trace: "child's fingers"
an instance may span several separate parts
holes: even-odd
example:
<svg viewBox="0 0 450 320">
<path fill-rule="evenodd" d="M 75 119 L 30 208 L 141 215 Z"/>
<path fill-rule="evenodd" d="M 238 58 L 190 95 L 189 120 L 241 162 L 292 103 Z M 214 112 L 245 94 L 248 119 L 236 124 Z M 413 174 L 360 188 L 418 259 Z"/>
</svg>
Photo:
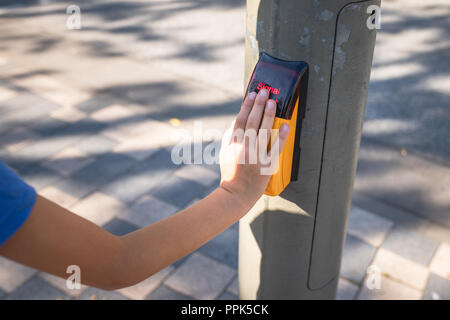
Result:
<svg viewBox="0 0 450 320">
<path fill-rule="evenodd" d="M 236 120 L 234 119 L 230 126 L 225 132 L 222 138 L 221 143 L 222 146 L 229 145 L 231 142 L 231 140 L 233 132 L 235 126 L 235 122 Z"/>
<path fill-rule="evenodd" d="M 288 124 L 283 124 L 280 129 L 278 137 L 279 137 L 279 144 L 280 154 L 283 149 L 289 134 L 289 129 L 290 129 Z"/>
<path fill-rule="evenodd" d="M 266 105 L 262 122 L 261 121 L 261 126 L 258 134 L 259 136 L 263 136 L 263 134 L 266 138 L 265 140 L 261 140 L 259 141 L 264 141 L 265 145 L 260 145 L 260 148 L 267 148 L 271 134 L 273 124 L 275 115 L 276 113 L 276 103 L 273 99 L 269 99 L 266 104 Z"/>
<path fill-rule="evenodd" d="M 278 136 L 271 149 L 269 152 L 268 156 L 270 157 L 270 161 L 276 163 L 278 162 L 279 156 L 281 153 L 288 137 L 289 131 L 289 125 L 285 124 L 283 124 L 280 129 L 279 132 Z M 274 148 L 274 146 L 277 146 L 278 144 L 278 148 Z"/>
<path fill-rule="evenodd" d="M 244 130 L 247 122 L 248 117 L 252 109 L 256 96 L 256 92 L 252 92 L 248 94 L 247 95 L 242 104 L 241 109 L 235 120 L 234 130 L 238 130 L 239 129 Z"/>
<path fill-rule="evenodd" d="M 250 129 L 253 130 L 258 130 L 260 126 L 262 117 L 269 94 L 267 90 L 265 89 L 261 89 L 255 98 L 255 102 L 253 107 L 248 117 L 246 127 L 246 131 Z"/>
</svg>

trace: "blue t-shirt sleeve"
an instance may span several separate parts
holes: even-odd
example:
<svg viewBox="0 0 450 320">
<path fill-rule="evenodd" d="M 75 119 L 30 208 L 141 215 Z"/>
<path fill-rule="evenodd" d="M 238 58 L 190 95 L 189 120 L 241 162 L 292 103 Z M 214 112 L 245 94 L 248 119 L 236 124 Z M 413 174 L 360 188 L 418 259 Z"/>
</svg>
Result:
<svg viewBox="0 0 450 320">
<path fill-rule="evenodd" d="M 36 200 L 37 195 L 35 190 L 25 182 L 13 171 L 0 161 L 0 246 L 6 242 L 23 224 L 30 214 Z"/>
</svg>

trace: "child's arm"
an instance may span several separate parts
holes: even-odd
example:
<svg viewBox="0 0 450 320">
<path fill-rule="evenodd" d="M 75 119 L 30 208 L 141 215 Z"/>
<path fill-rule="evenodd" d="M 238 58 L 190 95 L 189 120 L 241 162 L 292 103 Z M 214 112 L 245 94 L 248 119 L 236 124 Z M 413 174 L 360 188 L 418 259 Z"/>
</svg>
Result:
<svg viewBox="0 0 450 320">
<path fill-rule="evenodd" d="M 24 264 L 61 277 L 67 278 L 66 270 L 69 265 L 78 265 L 81 269 L 81 281 L 85 284 L 106 289 L 113 289 L 130 286 L 145 279 L 161 269 L 198 248 L 240 219 L 253 205 L 262 194 L 270 177 L 259 174 L 261 165 L 257 164 L 236 164 L 230 168 L 221 164 L 222 177 L 221 186 L 205 198 L 188 208 L 168 218 L 121 237 L 114 236 L 96 225 L 42 197 L 38 197 L 37 201 L 29 218 L 13 237 L 0 248 L 1 255 Z M 267 99 L 267 91 L 263 90 L 255 99 L 253 94 L 246 97 L 235 123 L 235 129 L 271 129 L 275 112 L 275 102 Z M 247 141 L 245 150 L 254 149 L 267 149 L 267 145 L 258 145 L 257 141 Z M 280 150 L 287 139 L 287 126 L 280 131 Z M 221 147 L 226 151 L 227 143 Z"/>
</svg>

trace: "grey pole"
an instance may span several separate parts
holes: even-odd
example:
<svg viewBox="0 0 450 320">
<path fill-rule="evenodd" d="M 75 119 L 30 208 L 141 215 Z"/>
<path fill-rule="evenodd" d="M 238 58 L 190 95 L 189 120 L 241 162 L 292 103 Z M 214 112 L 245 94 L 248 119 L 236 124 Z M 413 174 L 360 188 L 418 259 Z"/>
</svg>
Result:
<svg viewBox="0 0 450 320">
<path fill-rule="evenodd" d="M 336 292 L 356 164 L 375 40 L 376 30 L 368 27 L 367 22 L 371 15 L 366 9 L 372 5 L 380 6 L 380 0 L 357 1 L 341 0 L 247 0 L 247 15 L 245 84 L 248 80 L 261 50 L 284 60 L 302 60 L 310 64 L 308 98 L 300 145 L 301 149 L 298 181 L 290 184 L 279 197 L 263 196 L 240 222 L 239 231 L 239 293 L 241 299 L 335 299 Z"/>
</svg>

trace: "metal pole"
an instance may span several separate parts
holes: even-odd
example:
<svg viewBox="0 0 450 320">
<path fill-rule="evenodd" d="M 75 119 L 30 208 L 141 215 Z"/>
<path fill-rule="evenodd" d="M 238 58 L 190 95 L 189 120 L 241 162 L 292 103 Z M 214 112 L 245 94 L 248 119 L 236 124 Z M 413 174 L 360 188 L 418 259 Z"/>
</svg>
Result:
<svg viewBox="0 0 450 320">
<path fill-rule="evenodd" d="M 355 171 L 376 32 L 366 25 L 370 15 L 366 9 L 372 5 L 380 6 L 380 0 L 358 1 L 335 0 L 247 0 L 247 17 L 245 83 L 248 81 L 260 51 L 285 60 L 304 60 L 310 65 L 307 108 L 301 135 L 301 150 L 298 182 L 292 182 L 279 197 L 263 196 L 249 213 L 241 220 L 239 230 L 239 290 L 241 299 L 331 299 L 335 297 Z"/>
</svg>

